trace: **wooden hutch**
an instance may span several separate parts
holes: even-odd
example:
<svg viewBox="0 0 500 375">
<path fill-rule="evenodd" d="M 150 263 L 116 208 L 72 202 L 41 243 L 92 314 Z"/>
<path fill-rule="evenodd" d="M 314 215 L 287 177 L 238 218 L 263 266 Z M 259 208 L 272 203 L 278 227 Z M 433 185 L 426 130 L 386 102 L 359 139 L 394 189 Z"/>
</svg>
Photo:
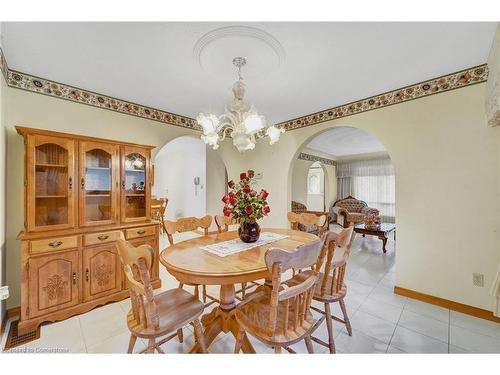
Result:
<svg viewBox="0 0 500 375">
<path fill-rule="evenodd" d="M 151 190 L 151 173 L 150 154 L 153 147 L 16 126 L 18 133 L 24 137 L 25 148 L 24 207 L 24 229 L 17 238 L 22 242 L 21 257 L 21 315 L 18 329 L 20 334 L 31 331 L 44 321 L 57 321 L 91 310 L 97 306 L 128 297 L 124 275 L 114 241 L 122 234 L 135 246 L 149 244 L 154 250 L 154 260 L 151 271 L 153 287 L 160 287 L 159 270 L 159 225 L 151 220 L 150 208 Z"/>
</svg>

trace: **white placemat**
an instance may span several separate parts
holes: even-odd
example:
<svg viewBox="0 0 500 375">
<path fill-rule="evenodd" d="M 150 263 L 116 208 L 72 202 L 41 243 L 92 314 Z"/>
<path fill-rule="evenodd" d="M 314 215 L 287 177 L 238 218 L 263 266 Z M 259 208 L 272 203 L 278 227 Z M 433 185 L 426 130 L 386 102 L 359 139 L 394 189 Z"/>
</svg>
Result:
<svg viewBox="0 0 500 375">
<path fill-rule="evenodd" d="M 223 257 L 247 250 L 273 242 L 289 237 L 288 235 L 279 234 L 270 232 L 262 232 L 258 241 L 251 243 L 246 243 L 240 240 L 239 238 L 218 243 L 206 246 L 200 248 L 204 250 L 219 256 Z"/>
</svg>

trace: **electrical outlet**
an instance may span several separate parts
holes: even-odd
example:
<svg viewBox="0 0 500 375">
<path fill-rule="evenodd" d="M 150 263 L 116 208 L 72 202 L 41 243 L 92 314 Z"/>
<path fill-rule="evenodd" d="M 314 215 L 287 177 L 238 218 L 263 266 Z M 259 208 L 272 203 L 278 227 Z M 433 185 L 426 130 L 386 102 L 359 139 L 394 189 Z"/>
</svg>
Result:
<svg viewBox="0 0 500 375">
<path fill-rule="evenodd" d="M 9 298 L 9 291 L 8 286 L 4 286 L 0 287 L 0 300 L 4 300 L 8 298 Z"/>
<path fill-rule="evenodd" d="M 477 273 L 473 273 L 473 285 L 476 286 L 480 287 L 484 287 L 484 275 L 482 274 Z"/>
</svg>

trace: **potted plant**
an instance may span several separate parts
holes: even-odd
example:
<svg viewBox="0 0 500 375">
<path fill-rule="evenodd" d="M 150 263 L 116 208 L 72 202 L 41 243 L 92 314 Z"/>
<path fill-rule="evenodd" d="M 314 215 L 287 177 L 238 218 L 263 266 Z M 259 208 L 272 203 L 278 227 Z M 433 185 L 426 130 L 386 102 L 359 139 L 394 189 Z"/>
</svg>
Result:
<svg viewBox="0 0 500 375">
<path fill-rule="evenodd" d="M 226 216 L 230 216 L 239 222 L 240 226 L 238 231 L 241 240 L 247 243 L 254 242 L 258 240 L 260 233 L 260 228 L 257 221 L 270 213 L 270 209 L 267 202 L 267 198 L 269 194 L 265 189 L 261 189 L 259 193 L 251 187 L 256 185 L 254 170 L 247 170 L 249 171 L 240 173 L 240 180 L 237 184 L 232 180 L 227 183 L 230 190 L 221 200 L 224 204 L 223 213 Z"/>
</svg>

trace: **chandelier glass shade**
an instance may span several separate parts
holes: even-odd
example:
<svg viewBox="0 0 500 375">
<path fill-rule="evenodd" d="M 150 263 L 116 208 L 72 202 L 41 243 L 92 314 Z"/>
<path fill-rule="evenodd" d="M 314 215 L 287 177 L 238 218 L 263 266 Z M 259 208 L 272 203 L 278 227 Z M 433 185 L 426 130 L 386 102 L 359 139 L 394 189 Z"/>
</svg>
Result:
<svg viewBox="0 0 500 375">
<path fill-rule="evenodd" d="M 219 143 L 228 136 L 232 138 L 234 146 L 241 152 L 254 149 L 257 138 L 269 137 L 269 141 L 271 145 L 277 142 L 284 130 L 273 125 L 267 127 L 265 117 L 259 114 L 253 105 L 249 107 L 244 103 L 245 86 L 241 74 L 241 67 L 246 64 L 246 59 L 241 57 L 237 57 L 233 59 L 233 63 L 238 69 L 238 75 L 239 79 L 232 86 L 233 100 L 225 109 L 223 114 L 219 116 L 212 114 L 208 114 L 200 113 L 197 119 L 197 123 L 203 128 L 203 134 L 201 138 L 204 142 L 215 150 L 219 147 Z"/>
</svg>

